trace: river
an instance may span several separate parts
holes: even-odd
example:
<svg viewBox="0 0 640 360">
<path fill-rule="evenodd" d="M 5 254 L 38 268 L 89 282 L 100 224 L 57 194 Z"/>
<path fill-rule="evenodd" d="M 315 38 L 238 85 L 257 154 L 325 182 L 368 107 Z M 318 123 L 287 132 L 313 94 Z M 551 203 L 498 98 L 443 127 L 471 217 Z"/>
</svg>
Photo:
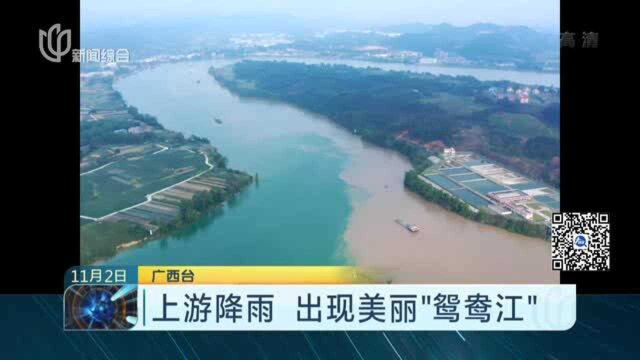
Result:
<svg viewBox="0 0 640 360">
<path fill-rule="evenodd" d="M 259 175 L 259 181 L 226 207 L 172 236 L 120 253 L 108 263 L 115 264 L 288 265 L 320 265 L 353 264 L 374 268 L 394 282 L 455 283 L 558 283 L 559 275 L 551 270 L 550 244 L 542 240 L 519 236 L 500 229 L 469 221 L 425 201 L 403 188 L 403 175 L 410 167 L 408 161 L 397 153 L 370 145 L 326 119 L 280 103 L 238 98 L 220 86 L 207 72 L 210 65 L 222 66 L 221 60 L 167 64 L 119 80 L 115 85 L 128 103 L 156 117 L 168 129 L 207 137 L 229 160 L 229 167 Z M 416 224 L 423 230 L 412 235 L 393 221 L 397 218 Z M 222 119 L 222 125 L 213 121 L 214 117 Z"/>
<path fill-rule="evenodd" d="M 398 63 L 376 62 L 360 60 L 340 59 L 326 59 L 302 57 L 275 58 L 271 57 L 254 57 L 253 60 L 276 61 L 283 61 L 296 62 L 308 64 L 319 64 L 323 63 L 340 64 L 361 68 L 373 67 L 391 71 L 406 71 L 420 73 L 431 73 L 437 75 L 462 76 L 472 76 L 482 81 L 506 80 L 526 85 L 551 86 L 558 88 L 560 87 L 560 74 L 557 72 L 542 72 L 487 68 L 452 66 L 448 66 L 432 64 L 408 64 Z"/>
</svg>

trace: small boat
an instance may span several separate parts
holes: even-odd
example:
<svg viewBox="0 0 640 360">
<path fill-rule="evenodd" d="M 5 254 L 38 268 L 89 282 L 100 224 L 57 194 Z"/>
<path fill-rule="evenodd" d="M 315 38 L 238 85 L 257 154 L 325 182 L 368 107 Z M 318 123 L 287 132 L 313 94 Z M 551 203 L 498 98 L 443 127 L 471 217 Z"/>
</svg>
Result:
<svg viewBox="0 0 640 360">
<path fill-rule="evenodd" d="M 419 231 L 421 229 L 417 226 L 412 224 L 405 223 L 401 220 L 399 219 L 397 219 L 394 221 L 409 231 L 414 233 Z"/>
<path fill-rule="evenodd" d="M 222 120 L 218 118 L 214 118 L 213 120 L 218 124 L 222 124 Z"/>
<path fill-rule="evenodd" d="M 420 230 L 418 226 L 410 224 L 406 224 L 406 226 L 405 226 L 410 232 L 414 232 L 414 233 L 419 231 Z"/>
</svg>

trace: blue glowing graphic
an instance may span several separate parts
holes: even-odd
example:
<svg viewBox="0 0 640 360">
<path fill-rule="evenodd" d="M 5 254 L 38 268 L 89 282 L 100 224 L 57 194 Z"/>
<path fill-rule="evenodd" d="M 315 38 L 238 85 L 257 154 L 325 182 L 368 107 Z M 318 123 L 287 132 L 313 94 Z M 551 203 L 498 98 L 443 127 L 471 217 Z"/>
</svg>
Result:
<svg viewBox="0 0 640 360">
<path fill-rule="evenodd" d="M 90 325 L 109 325 L 113 320 L 116 313 L 116 305 L 111 299 L 111 294 L 105 291 L 96 291 L 91 293 L 83 300 L 82 311 L 84 316 L 87 317 Z"/>
<path fill-rule="evenodd" d="M 137 285 L 132 284 L 110 286 L 94 285 L 77 285 L 69 287 L 65 293 L 65 329 L 89 329 L 98 330 L 121 329 L 131 329 L 137 322 Z"/>
</svg>

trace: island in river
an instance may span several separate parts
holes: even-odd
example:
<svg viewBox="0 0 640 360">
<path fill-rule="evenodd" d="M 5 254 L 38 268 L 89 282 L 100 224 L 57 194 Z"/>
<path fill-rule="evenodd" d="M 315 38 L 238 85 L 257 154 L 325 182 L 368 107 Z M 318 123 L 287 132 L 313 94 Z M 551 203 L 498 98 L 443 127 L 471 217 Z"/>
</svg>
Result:
<svg viewBox="0 0 640 360">
<path fill-rule="evenodd" d="M 434 181 L 418 176 L 437 159 L 434 155 L 448 146 L 480 153 L 489 158 L 504 162 L 531 176 L 557 185 L 559 181 L 559 143 L 558 98 L 553 89 L 542 87 L 529 87 L 505 81 L 482 82 L 470 77 L 457 77 L 385 71 L 374 68 L 361 69 L 340 65 L 310 65 L 285 62 L 243 61 L 224 68 L 210 69 L 210 73 L 227 88 L 242 96 L 282 101 L 326 116 L 369 142 L 397 150 L 409 157 L 417 171 L 407 173 L 404 185 L 428 199 L 470 219 L 497 226 L 528 236 L 545 237 L 547 223 L 553 210 L 520 190 L 536 189 L 535 195 L 555 204 L 558 192 L 488 162 L 477 159 L 472 166 L 442 171 L 460 171 L 474 177 L 474 186 L 467 187 L 456 181 L 445 178 L 440 183 L 445 189 L 451 184 L 449 193 L 440 191 L 434 183 L 444 175 L 432 174 Z M 514 215 L 504 217 L 500 213 L 511 210 L 490 210 L 493 203 L 490 198 L 499 191 L 521 194 L 531 204 L 499 203 L 513 211 Z M 501 176 L 514 186 L 503 186 L 470 170 L 480 166 L 501 172 Z M 450 194 L 463 191 L 461 199 L 471 199 L 472 208 Z M 460 161 L 447 157 L 446 163 L 473 163 L 467 160 Z M 544 212 L 535 212 L 544 207 Z"/>
</svg>

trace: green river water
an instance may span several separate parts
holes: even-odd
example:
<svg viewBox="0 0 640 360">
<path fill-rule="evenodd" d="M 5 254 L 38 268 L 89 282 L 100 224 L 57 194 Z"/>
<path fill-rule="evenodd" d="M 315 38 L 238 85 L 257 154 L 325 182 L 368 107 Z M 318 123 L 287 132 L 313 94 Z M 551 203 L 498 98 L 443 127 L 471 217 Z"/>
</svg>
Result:
<svg viewBox="0 0 640 360">
<path fill-rule="evenodd" d="M 258 184 L 251 186 L 223 210 L 212 213 L 194 225 L 171 236 L 122 253 L 109 262 L 115 264 L 214 264 L 218 265 L 274 264 L 341 264 L 347 261 L 342 251 L 343 235 L 351 209 L 348 193 L 350 187 L 338 176 L 347 162 L 346 154 L 340 151 L 331 140 L 314 132 L 314 122 L 325 121 L 285 105 L 240 99 L 219 86 L 207 72 L 210 62 L 201 63 L 176 63 L 141 72 L 121 80 L 115 85 L 127 102 L 156 117 L 168 129 L 206 137 L 229 159 L 229 167 L 260 175 Z M 222 119 L 222 125 L 212 121 L 214 117 Z"/>
</svg>

